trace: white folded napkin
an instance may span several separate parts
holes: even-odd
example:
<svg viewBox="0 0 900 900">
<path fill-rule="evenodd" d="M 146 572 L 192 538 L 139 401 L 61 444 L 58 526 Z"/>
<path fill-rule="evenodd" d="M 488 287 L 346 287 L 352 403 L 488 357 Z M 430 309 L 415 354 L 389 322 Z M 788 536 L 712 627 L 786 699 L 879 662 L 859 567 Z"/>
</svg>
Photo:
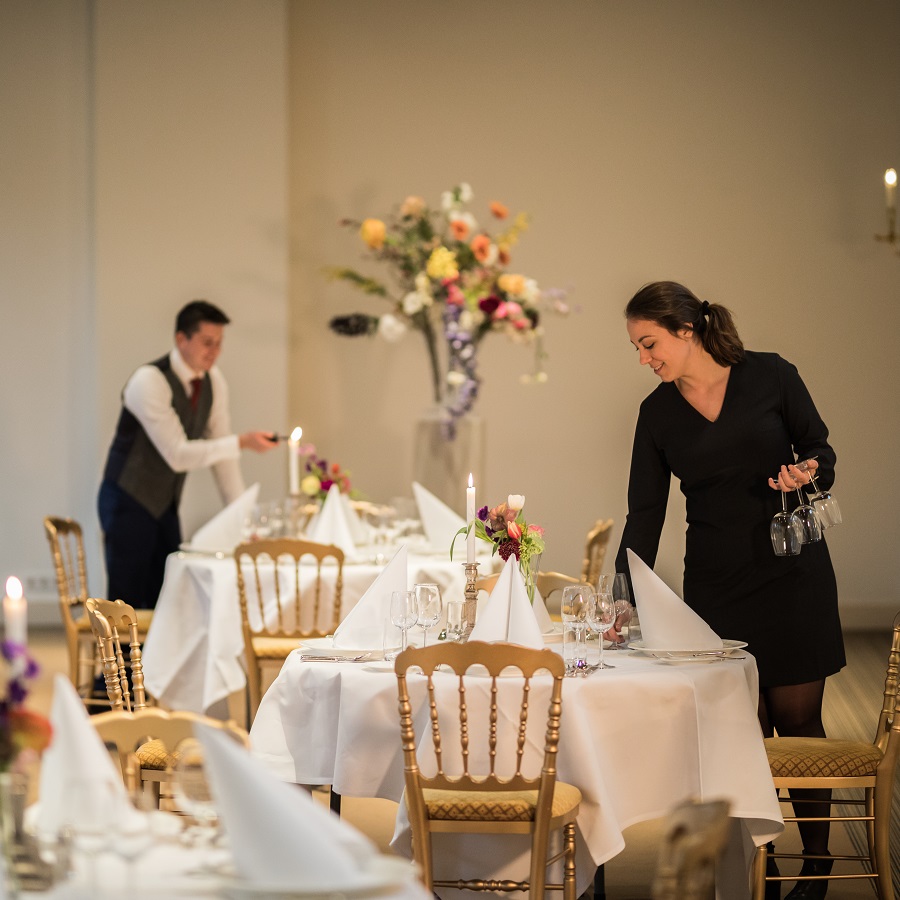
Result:
<svg viewBox="0 0 900 900">
<path fill-rule="evenodd" d="M 456 513 L 426 488 L 417 482 L 413 482 L 413 490 L 424 532 L 432 550 L 449 553 L 450 547 L 454 537 L 459 530 L 467 525 L 465 520 Z"/>
<path fill-rule="evenodd" d="M 390 613 L 391 595 L 393 591 L 404 591 L 408 589 L 407 557 L 407 548 L 402 544 L 393 557 L 340 624 L 335 631 L 334 640 L 334 647 L 354 649 L 376 649 L 382 646 L 384 624 Z"/>
<path fill-rule="evenodd" d="M 362 519 L 358 512 L 353 507 L 349 496 L 345 493 L 340 493 L 341 503 L 345 513 L 345 517 L 349 525 L 352 537 L 356 546 L 362 546 L 370 543 L 370 530 L 368 526 Z"/>
<path fill-rule="evenodd" d="M 232 550 L 241 540 L 243 522 L 257 502 L 260 487 L 259 483 L 255 483 L 194 533 L 190 542 L 192 547 L 205 550 Z"/>
<path fill-rule="evenodd" d="M 544 648 L 544 639 L 533 609 L 515 556 L 510 555 L 485 606 L 479 613 L 470 639 L 490 642 L 505 641 L 538 649 Z"/>
<path fill-rule="evenodd" d="M 351 527 L 345 508 L 341 499 L 341 493 L 337 486 L 333 484 L 327 494 L 321 510 L 309 528 L 308 537 L 312 541 L 324 544 L 332 544 L 338 546 L 348 559 L 356 556 L 356 547 Z"/>
<path fill-rule="evenodd" d="M 121 775 L 91 722 L 83 703 L 68 678 L 58 672 L 54 679 L 54 690 L 50 718 L 53 739 L 43 755 L 40 769 L 39 806 L 37 813 L 37 827 L 40 832 L 54 833 L 64 826 L 77 827 L 79 823 L 105 816 L 114 821 L 132 809 Z M 76 783 L 85 785 L 85 789 L 77 791 L 73 789 Z M 111 804 L 113 809 L 101 808 L 100 804 Z M 93 800 L 98 805 L 94 810 L 89 805 Z"/>
<path fill-rule="evenodd" d="M 534 615 L 542 634 L 550 634 L 556 631 L 555 625 L 548 611 L 544 600 L 539 590 L 535 586 L 533 608 Z"/>
<path fill-rule="evenodd" d="M 278 780 L 236 742 L 201 723 L 195 726 L 195 732 L 203 747 L 209 782 L 223 826 L 229 837 L 235 865 L 242 879 L 273 889 L 296 889 L 298 885 L 320 888 L 323 893 L 358 888 L 366 883 L 365 870 L 378 856 L 377 846 L 316 801 L 302 788 Z"/>
<path fill-rule="evenodd" d="M 687 606 L 631 549 L 627 549 L 627 555 L 637 610 L 640 619 L 643 645 L 649 648 L 672 650 L 695 650 L 718 649 L 723 646 L 722 641 L 700 616 Z"/>
</svg>

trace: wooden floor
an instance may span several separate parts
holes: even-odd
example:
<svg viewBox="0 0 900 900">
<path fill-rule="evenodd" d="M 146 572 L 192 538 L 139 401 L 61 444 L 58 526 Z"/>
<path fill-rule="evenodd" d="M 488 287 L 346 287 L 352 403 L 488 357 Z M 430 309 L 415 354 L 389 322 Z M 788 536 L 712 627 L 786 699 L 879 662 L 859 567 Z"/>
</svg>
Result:
<svg viewBox="0 0 900 900">
<path fill-rule="evenodd" d="M 848 660 L 847 668 L 827 682 L 825 701 L 825 724 L 828 736 L 871 741 L 881 704 L 887 655 L 890 645 L 890 631 L 880 633 L 853 633 L 845 636 Z M 646 900 L 650 895 L 650 885 L 656 865 L 660 823 L 650 821 L 626 830 L 626 850 L 606 864 L 606 888 L 608 900 Z M 66 673 L 66 652 L 62 633 L 51 630 L 33 630 L 29 637 L 30 648 L 42 667 L 28 702 L 32 708 L 49 713 L 54 673 Z M 392 801 L 344 798 L 343 815 L 386 850 L 392 835 L 396 806 Z M 832 883 L 828 895 L 829 900 L 869 899 L 876 895 L 870 881 Z M 895 892 L 900 888 L 900 798 L 895 790 L 892 844 Z M 832 853 L 860 852 L 857 847 L 863 839 L 861 829 L 848 839 L 842 828 L 833 828 Z M 777 843 L 779 851 L 799 852 L 800 846 L 795 836 L 787 832 Z M 320 793 L 322 800 L 327 802 L 327 793 Z M 782 866 L 785 875 L 790 870 Z M 787 883 L 785 893 L 792 887 Z"/>
</svg>

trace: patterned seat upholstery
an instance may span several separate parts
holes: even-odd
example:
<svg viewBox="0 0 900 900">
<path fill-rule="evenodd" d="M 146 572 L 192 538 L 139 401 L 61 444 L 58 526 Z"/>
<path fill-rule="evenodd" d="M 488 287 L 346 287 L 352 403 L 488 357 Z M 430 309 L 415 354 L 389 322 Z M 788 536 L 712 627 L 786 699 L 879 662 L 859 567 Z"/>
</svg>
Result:
<svg viewBox="0 0 900 900">
<path fill-rule="evenodd" d="M 869 776 L 875 776 L 884 754 L 878 747 L 866 742 L 838 740 L 823 738 L 772 738 L 765 741 L 767 755 L 773 777 L 807 778 L 814 777 L 838 777 L 843 778 Z"/>
<path fill-rule="evenodd" d="M 480 792 L 427 790 L 423 791 L 429 818 L 434 819 L 458 821 L 499 821 L 534 822 L 539 791 Z M 551 803 L 551 817 L 563 816 L 566 811 L 580 804 L 582 797 L 578 788 L 563 782 L 556 782 Z"/>
</svg>

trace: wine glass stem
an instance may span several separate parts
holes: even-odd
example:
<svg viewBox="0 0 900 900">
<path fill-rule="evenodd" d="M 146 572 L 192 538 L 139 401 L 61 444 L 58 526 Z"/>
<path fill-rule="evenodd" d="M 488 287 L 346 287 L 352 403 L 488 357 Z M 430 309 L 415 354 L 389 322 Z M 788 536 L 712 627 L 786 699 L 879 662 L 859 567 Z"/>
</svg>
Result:
<svg viewBox="0 0 900 900">
<path fill-rule="evenodd" d="M 427 626 L 423 625 L 422 627 L 423 633 L 423 647 L 424 649 L 427 645 Z"/>
<path fill-rule="evenodd" d="M 407 649 L 408 641 L 408 634 L 407 636 L 408 628 L 404 626 L 401 630 L 401 653 Z"/>
</svg>

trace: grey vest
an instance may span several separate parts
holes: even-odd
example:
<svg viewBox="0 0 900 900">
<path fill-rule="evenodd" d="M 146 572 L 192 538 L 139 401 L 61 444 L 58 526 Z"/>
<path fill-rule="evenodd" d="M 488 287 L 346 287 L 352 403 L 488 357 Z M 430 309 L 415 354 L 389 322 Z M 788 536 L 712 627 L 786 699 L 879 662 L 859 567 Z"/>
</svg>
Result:
<svg viewBox="0 0 900 900">
<path fill-rule="evenodd" d="M 135 416 L 123 406 L 104 469 L 104 479 L 113 481 L 157 519 L 173 505 L 178 508 L 186 473 L 177 473 L 166 463 Z M 213 397 L 209 373 L 204 376 L 196 411 L 192 409 L 189 395 L 172 369 L 168 355 L 151 363 L 161 371 L 172 389 L 172 404 L 183 426 L 188 439 L 193 440 L 201 438 L 206 428 L 211 410 Z"/>
</svg>

